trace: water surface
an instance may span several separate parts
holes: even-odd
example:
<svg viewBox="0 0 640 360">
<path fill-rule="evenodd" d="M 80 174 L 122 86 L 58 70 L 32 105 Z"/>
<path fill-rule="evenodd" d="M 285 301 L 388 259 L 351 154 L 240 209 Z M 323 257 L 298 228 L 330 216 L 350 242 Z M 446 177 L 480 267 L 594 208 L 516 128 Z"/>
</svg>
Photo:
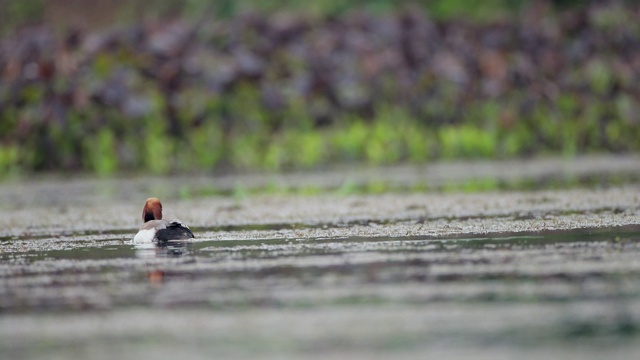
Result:
<svg viewBox="0 0 640 360">
<path fill-rule="evenodd" d="M 0 350 L 12 358 L 108 358 L 113 355 L 163 359 L 186 354 L 193 358 L 204 358 L 212 354 L 237 357 L 316 358 L 352 356 L 365 358 L 453 354 L 460 358 L 513 356 L 531 358 L 530 349 L 544 345 L 543 355 L 563 357 L 578 348 L 585 358 L 635 354 L 640 348 L 640 226 L 609 228 L 449 237 L 345 237 L 333 238 L 218 240 L 201 237 L 192 242 L 142 248 L 131 245 L 129 235 L 120 231 L 37 238 L 5 238 L 0 241 Z"/>
</svg>

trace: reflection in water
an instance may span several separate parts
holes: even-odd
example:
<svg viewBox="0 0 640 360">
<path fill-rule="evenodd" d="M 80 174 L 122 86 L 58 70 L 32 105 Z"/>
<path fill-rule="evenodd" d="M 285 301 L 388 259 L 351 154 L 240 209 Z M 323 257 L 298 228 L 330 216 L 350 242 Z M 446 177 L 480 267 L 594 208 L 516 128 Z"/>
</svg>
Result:
<svg viewBox="0 0 640 360">
<path fill-rule="evenodd" d="M 150 283 L 155 286 L 161 285 L 163 283 L 165 275 L 165 272 L 161 270 L 153 270 L 147 272 L 147 277 Z"/>
<path fill-rule="evenodd" d="M 191 241 L 181 240 L 175 240 L 160 244 L 153 243 L 147 244 L 134 244 L 136 257 L 144 259 L 145 258 L 174 258 L 189 254 L 192 247 Z M 147 278 L 150 284 L 155 287 L 161 286 L 165 280 L 165 271 L 160 269 L 147 270 Z"/>
<path fill-rule="evenodd" d="M 162 258 L 179 257 L 189 253 L 191 248 L 191 241 L 175 240 L 177 241 L 170 241 L 160 244 L 153 243 L 145 244 L 134 244 L 136 257 L 141 258 Z"/>
</svg>

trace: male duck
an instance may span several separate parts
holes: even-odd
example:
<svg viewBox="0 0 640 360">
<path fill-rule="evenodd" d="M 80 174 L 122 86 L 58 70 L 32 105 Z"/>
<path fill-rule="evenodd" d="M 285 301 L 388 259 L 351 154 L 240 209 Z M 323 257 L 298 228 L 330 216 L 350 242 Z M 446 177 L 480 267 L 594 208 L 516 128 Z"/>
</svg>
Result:
<svg viewBox="0 0 640 360">
<path fill-rule="evenodd" d="M 185 225 L 176 219 L 162 220 L 162 205 L 159 199 L 153 197 L 146 200 L 142 215 L 144 223 L 137 234 L 134 237 L 133 244 L 142 244 L 156 242 L 161 243 L 172 240 L 182 240 L 194 238 L 193 232 Z"/>
</svg>

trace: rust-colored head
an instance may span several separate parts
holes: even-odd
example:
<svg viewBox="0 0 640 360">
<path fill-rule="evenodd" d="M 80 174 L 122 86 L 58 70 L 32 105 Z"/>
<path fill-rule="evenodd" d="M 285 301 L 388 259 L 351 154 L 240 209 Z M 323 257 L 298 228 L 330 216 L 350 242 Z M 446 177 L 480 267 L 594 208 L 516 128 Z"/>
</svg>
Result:
<svg viewBox="0 0 640 360">
<path fill-rule="evenodd" d="M 153 197 L 147 199 L 145 205 L 143 209 L 142 218 L 143 216 L 143 223 L 151 220 L 162 220 L 162 205 L 159 199 Z"/>
</svg>

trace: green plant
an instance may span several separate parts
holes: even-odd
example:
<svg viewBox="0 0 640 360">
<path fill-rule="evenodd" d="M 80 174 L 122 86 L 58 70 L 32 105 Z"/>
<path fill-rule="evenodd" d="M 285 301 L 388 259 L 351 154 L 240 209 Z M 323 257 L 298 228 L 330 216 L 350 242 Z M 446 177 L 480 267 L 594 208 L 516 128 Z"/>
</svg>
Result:
<svg viewBox="0 0 640 360">
<path fill-rule="evenodd" d="M 336 156 L 347 160 L 362 160 L 364 156 L 368 134 L 368 127 L 364 122 L 358 119 L 350 119 L 348 118 L 344 120 L 350 121 L 342 128 L 336 129 L 332 137 L 333 143 L 337 153 Z"/>
<path fill-rule="evenodd" d="M 17 145 L 6 145 L 0 144 L 0 174 L 6 174 L 11 173 L 17 171 L 19 158 L 19 151 Z"/>
<path fill-rule="evenodd" d="M 87 155 L 88 166 L 90 166 L 97 175 L 102 176 L 110 175 L 114 173 L 118 166 L 118 162 L 116 150 L 116 142 L 113 132 L 107 128 L 102 128 L 95 135 L 87 138 L 84 144 L 84 150 Z"/>
<path fill-rule="evenodd" d="M 440 128 L 438 133 L 441 146 L 441 153 L 443 157 L 449 159 L 458 157 L 475 158 L 486 158 L 496 155 L 497 140 L 494 132 L 481 129 L 471 125 L 461 125 L 459 126 L 447 126 Z"/>
</svg>

